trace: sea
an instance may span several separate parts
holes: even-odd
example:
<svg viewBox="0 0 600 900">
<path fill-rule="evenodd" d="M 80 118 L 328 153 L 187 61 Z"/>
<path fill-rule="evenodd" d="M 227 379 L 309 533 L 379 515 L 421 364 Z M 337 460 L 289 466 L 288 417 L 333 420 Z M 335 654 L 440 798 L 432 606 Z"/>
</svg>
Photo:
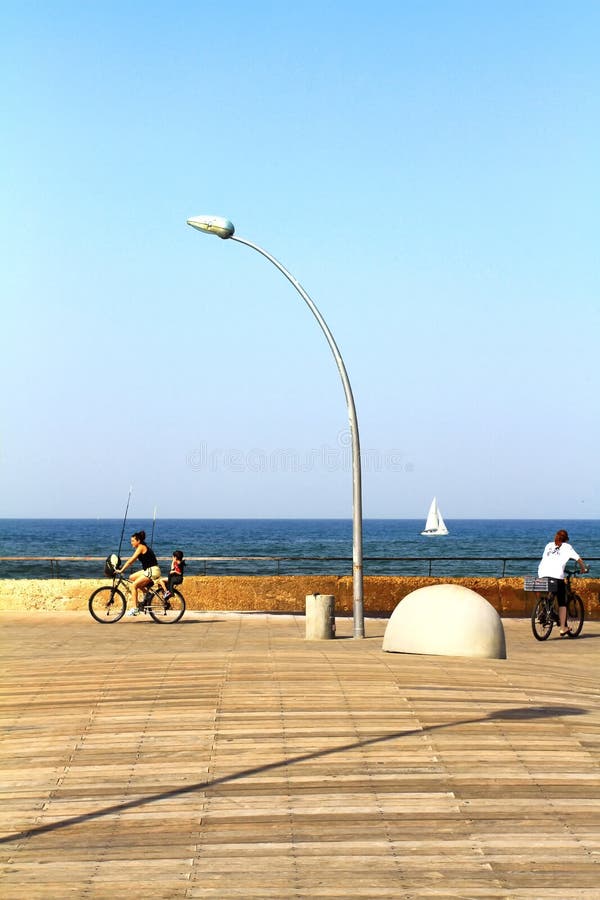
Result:
<svg viewBox="0 0 600 900">
<path fill-rule="evenodd" d="M 189 560 L 185 574 L 225 575 L 230 574 L 352 574 L 352 521 L 348 519 L 159 519 L 155 521 L 128 520 L 123 530 L 123 519 L 4 519 L 0 519 L 0 578 L 91 578 L 103 575 L 103 558 L 119 550 L 123 560 L 131 553 L 129 539 L 132 532 L 144 529 L 158 556 L 170 559 L 173 549 L 181 549 Z M 447 519 L 448 536 L 421 536 L 425 521 L 410 519 L 364 519 L 363 524 L 364 573 L 368 575 L 503 576 L 535 573 L 543 548 L 559 528 L 565 528 L 576 551 L 600 571 L 600 520 Z M 100 557 L 92 560 L 64 560 L 59 557 Z M 6 560 L 1 557 L 29 557 L 21 560 Z"/>
</svg>

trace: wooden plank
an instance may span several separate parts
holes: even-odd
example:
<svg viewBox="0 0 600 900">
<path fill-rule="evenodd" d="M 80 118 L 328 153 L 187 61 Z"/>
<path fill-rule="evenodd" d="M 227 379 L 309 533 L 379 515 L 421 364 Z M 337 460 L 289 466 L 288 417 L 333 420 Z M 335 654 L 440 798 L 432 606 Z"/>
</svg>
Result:
<svg viewBox="0 0 600 900">
<path fill-rule="evenodd" d="M 600 693 L 596 679 L 596 640 L 534 642 L 527 621 L 507 620 L 508 659 L 495 661 L 385 654 L 380 650 L 385 621 L 368 621 L 366 640 L 305 641 L 300 617 L 191 613 L 181 625 L 165 630 L 134 619 L 107 629 L 78 613 L 0 613 L 3 630 L 3 677 L 0 681 L 0 724 L 3 734 L 0 797 L 0 896 L 11 898 L 219 898 L 402 898 L 540 900 L 597 900 L 600 881 Z M 585 623 L 585 636 L 600 638 L 600 623 Z M 338 635 L 352 634 L 350 620 L 338 620 Z"/>
</svg>

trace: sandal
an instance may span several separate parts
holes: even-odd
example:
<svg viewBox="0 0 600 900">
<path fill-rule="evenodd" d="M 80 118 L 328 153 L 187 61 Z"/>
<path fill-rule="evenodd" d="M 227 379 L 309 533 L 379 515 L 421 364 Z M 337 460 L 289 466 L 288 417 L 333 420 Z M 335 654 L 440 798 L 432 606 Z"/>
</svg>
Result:
<svg viewBox="0 0 600 900">
<path fill-rule="evenodd" d="M 571 634 L 572 632 L 571 628 L 567 626 L 567 629 L 563 631 L 564 630 L 559 631 L 559 634 L 561 638 Z"/>
</svg>

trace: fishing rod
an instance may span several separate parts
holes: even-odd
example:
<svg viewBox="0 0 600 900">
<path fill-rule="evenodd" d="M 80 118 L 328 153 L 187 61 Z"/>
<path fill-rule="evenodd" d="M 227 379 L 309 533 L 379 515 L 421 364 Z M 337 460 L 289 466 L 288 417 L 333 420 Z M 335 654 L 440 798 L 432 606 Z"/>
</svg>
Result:
<svg viewBox="0 0 600 900">
<path fill-rule="evenodd" d="M 132 491 L 132 486 L 130 486 L 126 508 L 123 523 L 120 539 L 118 551 L 117 555 L 120 557 L 125 528 L 127 517 Z"/>
<path fill-rule="evenodd" d="M 153 520 L 152 531 L 151 535 L 150 548 L 154 547 L 153 546 L 153 541 L 155 528 L 157 511 L 157 507 L 155 505 L 154 509 Z"/>
</svg>

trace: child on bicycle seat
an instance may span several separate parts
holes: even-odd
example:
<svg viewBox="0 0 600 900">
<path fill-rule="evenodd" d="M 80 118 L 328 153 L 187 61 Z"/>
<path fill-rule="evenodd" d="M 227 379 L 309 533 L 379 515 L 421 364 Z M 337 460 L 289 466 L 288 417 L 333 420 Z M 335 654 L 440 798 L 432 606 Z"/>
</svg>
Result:
<svg viewBox="0 0 600 900">
<path fill-rule="evenodd" d="M 566 624 L 567 611 L 566 607 L 565 574 L 565 566 L 571 559 L 577 562 L 582 573 L 588 571 L 584 561 L 569 543 L 569 537 L 566 530 L 560 529 L 556 534 L 554 539 L 545 546 L 538 570 L 538 577 L 547 577 L 556 581 L 554 591 L 557 595 L 557 600 L 559 608 L 560 632 L 561 637 L 567 635 L 571 630 Z"/>
<path fill-rule="evenodd" d="M 161 577 L 161 581 L 164 591 L 163 599 L 167 599 L 172 596 L 172 590 L 174 586 L 182 583 L 183 579 L 183 571 L 185 567 L 185 562 L 182 550 L 173 551 L 170 573 L 167 580 Z"/>
</svg>

